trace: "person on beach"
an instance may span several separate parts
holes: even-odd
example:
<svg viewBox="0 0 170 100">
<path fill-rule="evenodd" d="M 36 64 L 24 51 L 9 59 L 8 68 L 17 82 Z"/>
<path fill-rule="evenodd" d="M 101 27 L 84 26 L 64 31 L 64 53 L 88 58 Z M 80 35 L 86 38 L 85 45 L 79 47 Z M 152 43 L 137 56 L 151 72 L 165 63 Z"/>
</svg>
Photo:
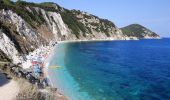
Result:
<svg viewBox="0 0 170 100">
<path fill-rule="evenodd" d="M 40 66 L 39 64 L 36 64 L 33 68 L 34 73 L 37 78 L 41 77 L 40 76 L 41 71 Z"/>
</svg>

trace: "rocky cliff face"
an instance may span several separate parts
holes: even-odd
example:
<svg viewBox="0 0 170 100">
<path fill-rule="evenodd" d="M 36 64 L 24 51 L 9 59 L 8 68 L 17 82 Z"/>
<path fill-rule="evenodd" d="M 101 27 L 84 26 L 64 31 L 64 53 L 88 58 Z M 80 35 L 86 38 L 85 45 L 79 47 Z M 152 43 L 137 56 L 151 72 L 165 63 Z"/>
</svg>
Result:
<svg viewBox="0 0 170 100">
<path fill-rule="evenodd" d="M 27 54 L 40 46 L 45 45 L 47 45 L 52 42 L 64 40 L 90 40 L 99 39 L 124 40 L 130 37 L 129 36 L 128 34 L 123 34 L 121 30 L 113 23 L 112 22 L 87 13 L 75 10 L 68 10 L 59 6 L 59 5 L 52 3 L 44 3 L 38 4 L 25 2 L 23 1 L 13 2 L 9 0 L 0 0 L 0 50 L 16 63 L 19 59 L 19 55 L 20 56 Z M 148 37 L 150 36 L 149 34 Z"/>
<path fill-rule="evenodd" d="M 125 39 L 125 37 L 122 33 L 120 29 L 116 27 L 116 25 L 110 21 L 106 20 L 107 19 L 102 19 L 96 16 L 89 14 L 88 13 L 75 10 L 70 10 L 72 11 L 66 10 L 62 12 L 61 13 L 61 14 L 65 23 L 72 29 L 72 33 L 75 33 L 76 37 L 79 39 L 91 40 L 96 39 Z M 70 25 L 74 25 L 74 27 L 72 26 Z"/>
</svg>

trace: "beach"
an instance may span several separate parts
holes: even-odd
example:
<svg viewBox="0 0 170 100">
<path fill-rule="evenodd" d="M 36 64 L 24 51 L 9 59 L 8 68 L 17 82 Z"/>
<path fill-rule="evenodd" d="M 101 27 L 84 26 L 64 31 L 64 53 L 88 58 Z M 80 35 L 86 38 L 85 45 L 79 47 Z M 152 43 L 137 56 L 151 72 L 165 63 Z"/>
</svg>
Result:
<svg viewBox="0 0 170 100">
<path fill-rule="evenodd" d="M 70 88 L 71 85 L 75 85 L 75 84 L 79 85 L 74 81 L 76 80 L 72 79 L 68 73 L 69 72 L 65 72 L 62 70 L 66 70 L 65 67 L 64 62 L 64 58 L 60 59 L 60 60 L 55 58 L 54 56 L 61 56 L 65 51 L 63 50 L 59 51 L 57 50 L 63 48 L 60 46 L 67 44 L 67 43 L 84 42 L 95 42 L 112 41 L 117 41 L 112 39 L 103 40 L 105 39 L 101 40 L 101 39 L 99 40 L 73 40 L 61 41 L 57 41 L 57 44 L 54 46 L 43 47 L 46 48 L 43 52 L 48 52 L 48 56 L 44 61 L 46 77 L 47 77 L 49 81 L 48 81 L 51 86 L 57 88 L 58 92 L 63 94 L 70 100 L 70 99 L 73 100 L 70 98 L 78 99 L 76 98 L 81 98 L 82 100 L 82 97 L 89 97 L 87 93 L 79 93 L 81 94 L 80 96 L 78 92 L 79 88 L 78 87 Z M 61 69 L 57 70 L 58 74 L 53 74 L 52 75 L 51 70 L 55 70 L 48 67 L 51 66 L 61 66 Z M 57 62 L 64 63 L 62 64 L 57 64 L 53 63 L 54 58 L 55 59 L 59 61 Z M 57 79 L 52 76 L 56 75 L 58 77 Z M 73 94 L 74 92 L 74 95 L 69 93 L 72 91 Z M 61 79 L 63 78 L 63 80 L 59 80 Z M 63 86 L 65 85 L 66 87 Z M 70 92 L 65 92 L 68 91 Z M 67 80 L 68 79 L 70 80 Z"/>
<path fill-rule="evenodd" d="M 154 98 L 166 98 L 169 96 L 165 91 L 170 91 L 167 85 L 169 83 L 168 78 L 169 72 L 167 71 L 169 68 L 169 58 L 168 54 L 170 54 L 168 48 L 169 50 L 169 39 L 157 39 L 159 40 L 152 39 L 148 40 L 148 39 L 137 41 L 122 41 L 104 42 L 82 43 L 72 43 L 60 42 L 65 43 L 57 46 L 55 53 L 56 56 L 51 60 L 53 60 L 52 65 L 62 66 L 62 68 L 57 70 L 50 70 L 54 73 L 50 77 L 54 77 L 53 81 L 67 97 L 71 90 L 71 94 L 71 98 L 73 94 L 75 98 L 70 100 L 84 100 L 84 99 L 77 99 L 81 92 L 88 92 L 94 98 L 99 98 L 94 100 L 104 99 L 108 100 L 112 100 L 114 98 L 118 100 L 129 98 L 132 100 L 138 100 L 142 99 L 151 98 L 155 95 Z M 157 91 L 159 89 L 166 90 L 164 91 Z M 158 53 L 160 50 L 165 52 Z M 160 81 L 165 83 L 159 83 Z M 80 90 L 77 92 L 74 90 Z M 67 54 L 62 54 L 65 52 Z M 85 100 L 89 100 L 90 99 L 85 99 Z M 139 63 L 139 59 L 141 63 Z M 71 78 L 69 74 L 71 74 Z"/>
<path fill-rule="evenodd" d="M 17 98 L 31 98 L 34 96 L 31 94 L 36 93 L 41 93 L 41 94 L 43 97 L 45 93 L 47 97 L 49 96 L 52 98 L 56 98 L 59 100 L 67 100 L 67 98 L 62 94 L 58 92 L 56 86 L 55 88 L 49 78 L 48 71 L 50 59 L 53 54 L 53 49 L 55 48 L 55 44 L 51 44 L 50 46 L 44 46 L 40 47 L 32 52 L 25 56 L 25 60 L 20 60 L 20 63 L 16 65 L 9 62 L 0 62 L 1 67 L 0 74 L 0 79 L 1 77 L 0 84 L 0 99 L 5 100 L 11 100 Z M 39 74 L 39 69 L 37 73 L 37 69 L 33 68 L 37 66 L 37 64 L 40 68 L 40 72 Z M 32 95 L 28 97 L 23 97 L 23 95 Z"/>
<path fill-rule="evenodd" d="M 43 76 L 41 78 L 44 80 L 45 79 L 49 87 L 56 89 L 56 94 L 55 94 L 58 99 L 61 100 L 67 100 L 65 96 L 59 92 L 57 91 L 57 87 L 54 86 L 53 84 L 54 84 L 50 78 L 48 71 L 49 67 L 50 67 L 49 64 L 52 59 L 51 59 L 53 55 L 54 51 L 56 45 L 58 45 L 58 43 L 51 43 L 50 45 L 46 46 L 42 46 L 38 48 L 32 52 L 31 52 L 27 55 L 26 56 L 27 61 L 26 59 L 26 61 L 22 61 L 21 63 L 23 68 L 26 69 L 26 70 L 31 68 L 31 69 L 38 64 L 40 65 L 42 73 L 43 73 Z M 35 63 L 37 64 L 34 64 Z"/>
</svg>

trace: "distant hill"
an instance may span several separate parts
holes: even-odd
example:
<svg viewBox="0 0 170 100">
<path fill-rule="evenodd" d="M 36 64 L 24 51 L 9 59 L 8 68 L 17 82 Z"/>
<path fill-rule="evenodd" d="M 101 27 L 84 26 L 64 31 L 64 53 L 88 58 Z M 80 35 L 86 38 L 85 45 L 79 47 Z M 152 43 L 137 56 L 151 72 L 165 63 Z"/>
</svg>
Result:
<svg viewBox="0 0 170 100">
<path fill-rule="evenodd" d="M 121 28 L 122 31 L 124 35 L 131 36 L 132 37 L 136 37 L 140 39 L 143 38 L 160 38 L 159 35 L 154 32 L 153 32 L 147 28 L 141 25 L 137 24 L 133 24 L 129 25 L 125 27 Z"/>
</svg>

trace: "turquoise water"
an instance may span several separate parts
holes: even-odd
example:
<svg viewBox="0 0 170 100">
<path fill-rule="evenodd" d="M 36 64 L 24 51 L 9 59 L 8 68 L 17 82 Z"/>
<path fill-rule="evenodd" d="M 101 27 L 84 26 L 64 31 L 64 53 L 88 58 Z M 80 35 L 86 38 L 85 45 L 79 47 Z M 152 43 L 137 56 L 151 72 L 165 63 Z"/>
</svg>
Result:
<svg viewBox="0 0 170 100">
<path fill-rule="evenodd" d="M 56 47 L 54 51 L 55 51 L 53 55 L 52 60 L 48 63 L 50 63 L 49 66 L 56 66 L 56 65 L 61 67 L 62 68 L 53 69 L 49 69 L 48 73 L 49 71 L 50 81 L 54 84 L 51 84 L 55 87 L 57 87 L 58 91 L 62 93 L 68 98 L 70 99 L 68 100 L 91 100 L 87 92 L 81 91 L 80 92 L 80 87 L 79 85 L 74 79 L 69 72 L 66 66 L 65 61 L 67 54 L 67 49 L 68 51 L 67 46 L 70 44 L 66 44 L 62 43 L 63 44 L 58 44 Z"/>
<path fill-rule="evenodd" d="M 62 68 L 54 69 L 49 70 L 52 80 L 55 86 L 59 87 L 59 91 L 65 94 L 69 99 L 74 100 L 170 100 L 170 39 L 163 39 L 159 40 L 151 40 L 129 41 L 120 41 L 98 42 L 93 42 L 73 43 L 59 44 L 56 48 L 55 53 L 56 53 L 52 60 L 50 64 L 53 65 L 57 65 L 62 66 Z"/>
</svg>

